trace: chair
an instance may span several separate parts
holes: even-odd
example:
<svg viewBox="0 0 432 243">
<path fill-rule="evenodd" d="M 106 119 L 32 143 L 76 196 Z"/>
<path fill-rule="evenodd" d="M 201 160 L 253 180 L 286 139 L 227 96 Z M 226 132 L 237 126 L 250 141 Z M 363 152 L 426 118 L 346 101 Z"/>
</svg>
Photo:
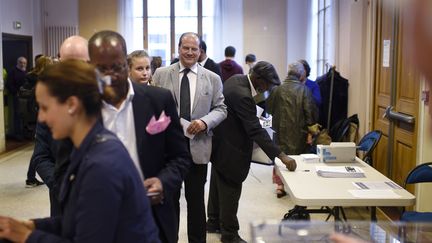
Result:
<svg viewBox="0 0 432 243">
<path fill-rule="evenodd" d="M 405 189 L 408 184 L 425 183 L 432 182 L 432 162 L 427 162 L 429 163 L 424 163 L 417 166 L 409 173 L 405 181 Z M 406 222 L 432 222 L 432 212 L 424 212 L 408 211 L 402 213 L 400 220 Z"/>
<path fill-rule="evenodd" d="M 357 151 L 361 151 L 365 154 L 364 155 L 362 159 L 371 166 L 373 166 L 372 155 L 372 154 L 382 135 L 382 132 L 378 130 L 375 130 L 370 132 L 363 136 L 358 145 L 358 147 Z"/>
<path fill-rule="evenodd" d="M 354 142 L 356 141 L 359 124 L 359 120 L 357 114 L 355 114 L 345 119 L 340 120 L 334 124 L 332 128 L 330 129 L 329 134 L 332 139 L 332 142 Z"/>
</svg>

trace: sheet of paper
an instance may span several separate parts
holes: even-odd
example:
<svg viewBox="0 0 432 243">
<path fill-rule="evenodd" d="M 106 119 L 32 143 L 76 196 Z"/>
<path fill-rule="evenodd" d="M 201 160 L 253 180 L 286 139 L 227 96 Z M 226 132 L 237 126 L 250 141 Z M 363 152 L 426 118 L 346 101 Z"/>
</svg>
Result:
<svg viewBox="0 0 432 243">
<path fill-rule="evenodd" d="M 383 49 L 382 66 L 385 67 L 390 67 L 390 40 L 383 40 Z"/>
<path fill-rule="evenodd" d="M 256 106 L 257 113 L 256 114 L 257 117 L 260 118 L 264 110 L 264 109 L 259 106 Z"/>
<path fill-rule="evenodd" d="M 387 199 L 400 198 L 401 196 L 396 193 L 392 190 L 348 190 L 354 197 L 361 198 L 380 199 Z"/>
<path fill-rule="evenodd" d="M 365 177 L 364 171 L 360 168 L 357 166 L 316 166 L 316 172 L 318 176 L 332 178 L 360 178 Z"/>
<path fill-rule="evenodd" d="M 368 190 L 381 190 L 398 189 L 402 189 L 402 187 L 395 183 L 391 181 L 376 181 L 372 182 L 353 182 L 354 186 L 355 186 L 359 189 Z"/>
<path fill-rule="evenodd" d="M 363 169 L 357 166 L 316 166 L 316 171 L 330 172 L 339 173 L 364 173 Z"/>
<path fill-rule="evenodd" d="M 304 162 L 315 163 L 319 163 L 320 161 L 320 157 L 316 154 L 300 154 L 300 156 L 303 160 Z"/>
<path fill-rule="evenodd" d="M 190 139 L 193 139 L 195 135 L 191 134 L 187 132 L 187 128 L 188 128 L 191 122 L 186 120 L 187 119 L 181 118 L 180 117 L 180 122 L 183 128 L 184 135 Z"/>
</svg>

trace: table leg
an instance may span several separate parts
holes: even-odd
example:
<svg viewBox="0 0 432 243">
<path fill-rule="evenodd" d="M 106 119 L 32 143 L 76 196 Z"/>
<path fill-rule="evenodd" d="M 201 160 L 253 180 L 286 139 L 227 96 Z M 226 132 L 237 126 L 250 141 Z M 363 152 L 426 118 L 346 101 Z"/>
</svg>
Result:
<svg viewBox="0 0 432 243">
<path fill-rule="evenodd" d="M 334 217 L 335 221 L 341 221 L 339 213 L 340 212 L 340 208 L 338 207 L 334 207 L 333 209 L 334 213 Z"/>
<path fill-rule="evenodd" d="M 376 222 L 377 220 L 376 212 L 376 208 L 377 207 L 373 206 L 371 208 L 371 220 L 372 222 Z"/>
</svg>

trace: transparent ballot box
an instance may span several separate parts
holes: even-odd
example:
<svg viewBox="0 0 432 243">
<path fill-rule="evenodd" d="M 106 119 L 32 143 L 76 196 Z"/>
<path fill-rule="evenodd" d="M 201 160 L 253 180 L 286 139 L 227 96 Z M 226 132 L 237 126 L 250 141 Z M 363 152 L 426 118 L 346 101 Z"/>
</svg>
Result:
<svg viewBox="0 0 432 243">
<path fill-rule="evenodd" d="M 380 222 L 358 221 L 343 222 L 339 221 L 333 222 L 311 221 L 274 221 L 258 221 L 251 223 L 252 242 L 257 243 L 300 242 L 332 242 L 329 238 L 331 234 L 336 233 L 344 234 L 353 238 L 362 240 L 367 242 L 382 243 L 426 242 L 432 242 L 432 223 L 412 223 L 390 222 Z"/>
</svg>

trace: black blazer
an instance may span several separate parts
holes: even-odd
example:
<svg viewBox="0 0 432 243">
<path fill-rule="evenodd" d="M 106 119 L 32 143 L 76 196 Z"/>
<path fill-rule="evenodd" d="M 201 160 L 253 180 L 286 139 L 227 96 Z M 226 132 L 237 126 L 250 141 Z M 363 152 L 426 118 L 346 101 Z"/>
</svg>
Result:
<svg viewBox="0 0 432 243">
<path fill-rule="evenodd" d="M 174 208 L 173 201 L 173 192 L 179 190 L 184 179 L 192 163 L 191 155 L 186 146 L 186 142 L 177 112 L 174 100 L 171 94 L 168 90 L 157 87 L 132 83 L 135 93 L 132 101 L 134 116 L 137 147 L 138 155 L 142 171 L 145 178 L 158 177 L 161 181 L 163 185 L 164 195 L 164 203 L 152 207 L 156 222 L 161 232 L 165 237 L 168 242 L 176 242 L 178 222 Z M 158 118 L 163 110 L 171 119 L 171 123 L 164 132 L 154 135 L 147 133 L 145 129 L 152 116 Z"/>
<path fill-rule="evenodd" d="M 228 79 L 224 84 L 224 88 L 223 93 L 225 97 L 225 104 L 227 105 L 228 115 L 226 119 L 218 126 L 214 129 L 213 146 L 211 160 L 214 168 L 220 172 L 229 180 L 235 183 L 242 183 L 247 177 L 251 161 L 253 146 L 253 142 L 256 142 L 272 160 L 282 151 L 272 141 L 265 129 L 262 128 L 256 115 L 256 106 L 251 94 L 251 91 L 247 75 L 235 75 Z"/>
<path fill-rule="evenodd" d="M 205 68 L 217 74 L 217 75 L 221 76 L 221 72 L 219 64 L 216 63 L 211 59 L 209 57 L 205 63 L 204 68 Z"/>
</svg>

